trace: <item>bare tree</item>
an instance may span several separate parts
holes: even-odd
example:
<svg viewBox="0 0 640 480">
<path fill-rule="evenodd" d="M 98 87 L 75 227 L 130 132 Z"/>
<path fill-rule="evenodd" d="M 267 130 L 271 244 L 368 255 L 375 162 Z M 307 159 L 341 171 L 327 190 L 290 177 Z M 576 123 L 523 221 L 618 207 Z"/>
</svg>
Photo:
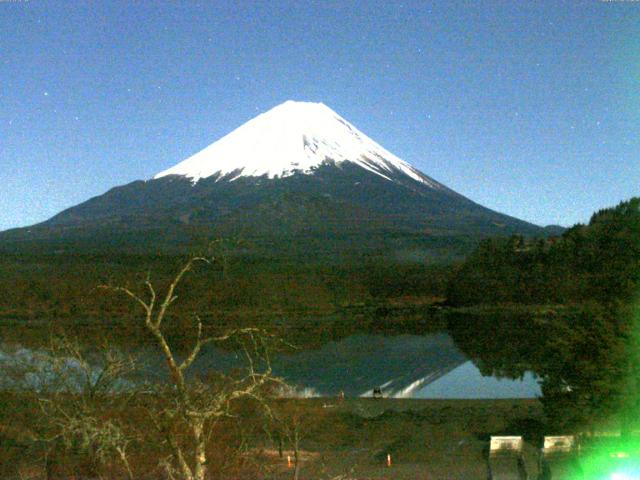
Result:
<svg viewBox="0 0 640 480">
<path fill-rule="evenodd" d="M 298 480 L 302 466 L 301 457 L 301 442 L 308 432 L 312 420 L 319 421 L 309 409 L 307 405 L 301 404 L 299 399 L 283 399 L 273 404 L 269 412 L 270 428 L 269 436 L 272 438 L 275 436 L 277 442 L 279 454 L 282 457 L 283 446 L 290 448 L 293 454 L 293 467 L 292 480 Z"/>
<path fill-rule="evenodd" d="M 259 328 L 238 328 L 213 335 L 208 333 L 199 316 L 193 314 L 192 344 L 187 348 L 175 346 L 168 336 L 178 317 L 171 309 L 178 297 L 176 293 L 184 277 L 199 263 L 211 263 L 206 257 L 193 257 L 184 263 L 165 288 L 157 290 L 147 275 L 142 294 L 128 287 L 102 286 L 108 290 L 123 293 L 135 301 L 142 309 L 140 324 L 160 353 L 168 373 L 166 382 L 146 382 L 138 362 L 106 341 L 99 344 L 71 339 L 63 334 L 53 335 L 49 348 L 37 351 L 26 349 L 1 357 L 3 374 L 0 380 L 3 387 L 26 394 L 39 406 L 42 415 L 29 427 L 33 433 L 28 441 L 44 446 L 44 465 L 49 474 L 60 474 L 59 469 L 73 468 L 74 472 L 83 471 L 97 478 L 108 475 L 125 476 L 132 480 L 143 473 L 137 461 L 146 462 L 150 459 L 162 468 L 171 480 L 204 480 L 212 469 L 208 462 L 212 456 L 211 446 L 217 443 L 239 457 L 250 448 L 246 443 L 235 450 L 233 441 L 228 445 L 216 437 L 228 423 L 243 427 L 240 417 L 256 410 L 244 400 L 251 399 L 267 407 L 266 401 L 279 381 L 272 376 L 270 353 L 275 338 Z M 226 373 L 213 364 L 206 377 L 198 378 L 194 366 L 207 344 L 231 343 L 244 360 L 242 366 Z M 69 460 L 73 460 L 80 469 L 70 467 Z M 154 457 L 144 457 L 145 452 L 153 453 Z M 236 467 L 232 460 L 225 467 Z"/>
<path fill-rule="evenodd" d="M 130 480 L 134 478 L 129 459 L 128 449 L 135 437 L 117 416 L 105 418 L 105 412 L 125 412 L 135 393 L 127 389 L 128 378 L 136 369 L 136 360 L 105 342 L 97 348 L 86 349 L 77 339 L 71 339 L 61 333 L 52 338 L 48 349 L 34 353 L 24 379 L 28 388 L 35 390 L 40 408 L 47 425 L 45 435 L 34 440 L 44 440 L 49 447 L 45 456 L 46 470 L 51 468 L 50 459 L 52 450 L 61 445 L 66 449 L 83 453 L 89 457 L 94 469 L 100 466 L 107 467 L 116 462 L 120 462 Z M 99 478 L 101 472 L 93 471 Z"/>
<path fill-rule="evenodd" d="M 155 393 L 156 401 L 149 404 L 151 417 L 169 450 L 169 455 L 160 462 L 166 473 L 171 479 L 192 480 L 204 480 L 207 475 L 207 444 L 211 437 L 216 422 L 221 418 L 231 415 L 231 405 L 236 400 L 250 398 L 263 403 L 265 391 L 275 379 L 272 374 L 269 352 L 270 348 L 269 334 L 257 328 L 241 328 L 228 331 L 220 335 L 206 336 L 200 316 L 194 315 L 195 340 L 187 352 L 179 355 L 172 347 L 168 339 L 166 327 L 168 311 L 177 298 L 176 291 L 185 275 L 191 271 L 197 263 L 210 263 L 209 259 L 202 257 L 192 257 L 183 265 L 162 294 L 157 292 L 149 277 L 145 280 L 146 295 L 139 294 L 126 287 L 102 286 L 113 291 L 124 293 L 136 302 L 143 310 L 142 321 L 147 332 L 151 335 L 162 354 L 167 368 L 169 381 L 166 387 L 157 386 Z M 235 340 L 244 354 L 246 368 L 238 375 L 227 375 L 221 372 L 215 372 L 215 376 L 207 381 L 203 381 L 188 373 L 206 344 Z"/>
</svg>

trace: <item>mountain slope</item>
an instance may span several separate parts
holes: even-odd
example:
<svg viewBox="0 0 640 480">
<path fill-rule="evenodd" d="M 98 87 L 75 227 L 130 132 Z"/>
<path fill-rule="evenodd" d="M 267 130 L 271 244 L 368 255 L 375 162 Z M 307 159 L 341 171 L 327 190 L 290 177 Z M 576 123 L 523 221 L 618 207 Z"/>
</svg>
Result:
<svg viewBox="0 0 640 480">
<path fill-rule="evenodd" d="M 482 207 L 420 172 L 376 143 L 324 105 L 298 102 L 287 102 L 257 117 L 193 156 L 147 181 L 132 182 L 64 211 L 38 226 L 0 233 L 0 244 L 16 246 L 48 246 L 53 248 L 146 250 L 151 249 L 183 249 L 196 242 L 219 236 L 249 239 L 260 254 L 322 259 L 367 254 L 419 257 L 461 255 L 482 237 L 503 234 L 545 235 L 542 228 Z"/>
</svg>

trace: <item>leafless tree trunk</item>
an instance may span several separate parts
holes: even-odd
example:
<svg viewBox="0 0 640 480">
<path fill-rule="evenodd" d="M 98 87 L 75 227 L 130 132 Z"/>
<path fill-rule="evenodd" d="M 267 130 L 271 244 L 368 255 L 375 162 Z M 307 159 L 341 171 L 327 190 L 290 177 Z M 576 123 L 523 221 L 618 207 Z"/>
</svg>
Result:
<svg viewBox="0 0 640 480">
<path fill-rule="evenodd" d="M 140 305 L 144 312 L 144 326 L 154 339 L 165 359 L 172 388 L 165 392 L 171 399 L 170 406 L 162 407 L 160 412 L 153 412 L 158 426 L 163 431 L 172 453 L 163 463 L 169 477 L 184 480 L 204 480 L 207 476 L 207 457 L 206 446 L 211 428 L 217 419 L 229 414 L 231 402 L 246 397 L 261 400 L 261 392 L 267 384 L 275 380 L 272 375 L 266 333 L 256 328 L 235 329 L 218 336 L 204 336 L 202 320 L 195 314 L 196 339 L 192 347 L 180 361 L 169 344 L 164 328 L 167 311 L 177 298 L 175 292 L 183 278 L 198 263 L 210 263 L 209 259 L 202 257 L 193 257 L 185 263 L 171 282 L 164 295 L 159 296 L 149 278 L 145 282 L 147 295 L 143 297 L 124 287 L 104 287 L 127 295 Z M 233 338 L 241 341 L 247 364 L 246 373 L 239 378 L 224 377 L 219 385 L 209 385 L 196 380 L 187 381 L 187 372 L 206 344 L 220 342 Z M 180 437 L 181 430 L 188 430 L 191 440 L 187 445 Z"/>
<path fill-rule="evenodd" d="M 302 466 L 301 455 L 301 442 L 304 437 L 306 427 L 309 420 L 308 415 L 304 408 L 292 401 L 287 400 L 276 405 L 274 404 L 270 411 L 271 428 L 273 429 L 273 434 L 270 434 L 271 437 L 275 436 L 278 442 L 278 446 L 279 452 L 282 452 L 284 442 L 293 452 L 293 467 L 292 480 L 298 480 L 299 478 Z"/>
<path fill-rule="evenodd" d="M 300 422 L 295 422 L 293 426 L 292 437 L 292 443 L 294 450 L 294 469 L 293 480 L 298 480 L 301 466 L 300 459 Z"/>
<path fill-rule="evenodd" d="M 129 480 L 133 480 L 134 476 L 129 460 L 128 447 L 134 439 L 131 432 L 127 432 L 117 418 L 107 420 L 102 417 L 105 410 L 126 411 L 131 398 L 131 393 L 118 392 L 118 382 L 125 380 L 136 367 L 134 359 L 105 344 L 94 352 L 88 353 L 77 340 L 71 340 L 62 334 L 53 339 L 48 350 L 34 354 L 34 363 L 30 368 L 31 388 L 35 388 L 41 411 L 49 426 L 47 436 L 39 440 L 46 440 L 54 449 L 62 445 L 68 450 L 82 451 L 88 456 L 93 469 L 116 462 L 121 464 Z M 50 469 L 48 454 L 45 468 Z"/>
</svg>

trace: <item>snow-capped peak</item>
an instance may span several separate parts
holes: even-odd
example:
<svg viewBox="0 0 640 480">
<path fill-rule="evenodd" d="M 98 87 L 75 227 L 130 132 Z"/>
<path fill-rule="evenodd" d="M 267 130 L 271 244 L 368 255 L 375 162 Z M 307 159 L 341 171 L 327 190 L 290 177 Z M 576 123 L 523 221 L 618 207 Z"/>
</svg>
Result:
<svg viewBox="0 0 640 480">
<path fill-rule="evenodd" d="M 392 181 L 392 176 L 401 172 L 413 179 L 434 188 L 443 187 L 388 151 L 358 130 L 351 124 L 322 103 L 287 101 L 247 122 L 216 142 L 171 168 L 157 174 L 154 179 L 170 175 L 186 176 L 194 182 L 214 175 L 232 180 L 245 176 L 257 177 L 266 175 L 270 178 L 284 177 L 298 173 L 310 174 L 324 162 L 332 161 L 338 164 L 345 161 L 354 163 L 371 172 Z"/>
</svg>

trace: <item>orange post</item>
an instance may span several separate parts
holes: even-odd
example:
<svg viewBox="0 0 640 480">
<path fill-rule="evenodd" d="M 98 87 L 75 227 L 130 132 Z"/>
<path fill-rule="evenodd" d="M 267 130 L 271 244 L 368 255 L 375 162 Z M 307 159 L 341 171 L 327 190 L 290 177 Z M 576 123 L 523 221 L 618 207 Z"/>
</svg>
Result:
<svg viewBox="0 0 640 480">
<path fill-rule="evenodd" d="M 387 454 L 387 467 L 391 467 L 392 464 L 391 459 L 391 455 L 389 454 Z"/>
<path fill-rule="evenodd" d="M 288 468 L 292 468 L 292 464 L 291 457 L 289 454 L 287 457 L 287 462 Z"/>
</svg>

